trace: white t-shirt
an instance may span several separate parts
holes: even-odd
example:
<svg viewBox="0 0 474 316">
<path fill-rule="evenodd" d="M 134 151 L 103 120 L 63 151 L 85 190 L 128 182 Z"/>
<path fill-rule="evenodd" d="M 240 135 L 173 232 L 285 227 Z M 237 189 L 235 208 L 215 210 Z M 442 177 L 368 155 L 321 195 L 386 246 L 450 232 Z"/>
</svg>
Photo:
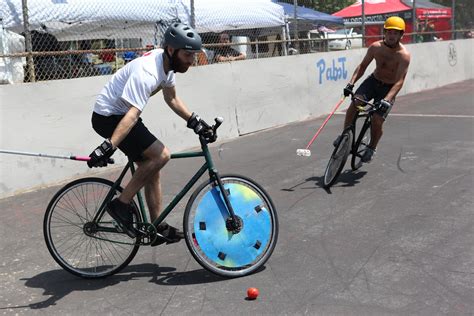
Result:
<svg viewBox="0 0 474 316">
<path fill-rule="evenodd" d="M 131 105 L 143 111 L 150 97 L 159 91 L 164 87 L 171 87 L 175 86 L 175 75 L 173 71 L 170 71 L 166 74 L 163 67 L 163 61 L 164 49 L 156 49 L 146 53 L 142 56 L 130 62 L 113 75 L 109 82 L 104 87 L 97 98 L 93 111 L 103 116 L 118 115 L 124 115 L 129 109 Z"/>
</svg>

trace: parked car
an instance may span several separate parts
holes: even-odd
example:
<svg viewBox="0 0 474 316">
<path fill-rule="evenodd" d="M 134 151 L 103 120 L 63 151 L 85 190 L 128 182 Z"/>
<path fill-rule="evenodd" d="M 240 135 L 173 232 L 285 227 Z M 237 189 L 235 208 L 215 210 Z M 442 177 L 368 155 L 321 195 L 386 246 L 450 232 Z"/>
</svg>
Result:
<svg viewBox="0 0 474 316">
<path fill-rule="evenodd" d="M 329 41 L 328 46 L 329 50 L 345 50 L 353 48 L 362 48 L 362 35 L 354 31 L 354 28 L 347 28 L 349 29 L 343 28 L 345 29 L 340 29 L 332 33 L 326 33 L 326 37 Z"/>
</svg>

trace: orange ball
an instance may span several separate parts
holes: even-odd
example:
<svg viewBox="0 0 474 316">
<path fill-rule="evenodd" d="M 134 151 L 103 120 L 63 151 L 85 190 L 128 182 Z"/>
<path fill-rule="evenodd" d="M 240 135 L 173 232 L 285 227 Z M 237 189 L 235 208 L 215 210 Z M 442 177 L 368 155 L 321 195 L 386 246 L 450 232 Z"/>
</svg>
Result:
<svg viewBox="0 0 474 316">
<path fill-rule="evenodd" d="M 252 287 L 247 289 L 247 298 L 251 300 L 255 300 L 258 296 L 259 294 L 259 290 L 256 288 Z"/>
</svg>

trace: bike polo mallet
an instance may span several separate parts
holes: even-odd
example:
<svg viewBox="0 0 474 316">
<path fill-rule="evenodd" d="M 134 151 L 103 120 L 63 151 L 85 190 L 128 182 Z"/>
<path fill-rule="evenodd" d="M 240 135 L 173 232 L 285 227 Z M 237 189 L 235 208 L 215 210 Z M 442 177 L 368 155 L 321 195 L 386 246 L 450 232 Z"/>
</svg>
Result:
<svg viewBox="0 0 474 316">
<path fill-rule="evenodd" d="M 346 97 L 345 96 L 341 98 L 341 99 L 336 105 L 332 111 L 312 138 L 307 145 L 305 149 L 297 149 L 296 152 L 297 155 L 307 157 L 311 156 L 311 152 L 309 148 L 315 140 L 329 120 L 341 104 L 342 104 Z"/>
<path fill-rule="evenodd" d="M 49 158 L 60 159 L 66 159 L 80 161 L 89 161 L 91 157 L 87 156 L 77 156 L 73 155 L 69 156 L 57 155 L 52 155 L 40 153 L 35 153 L 18 151 L 6 150 L 0 149 L 0 153 L 19 155 L 30 156 Z M 110 157 L 108 163 L 113 164 L 114 160 Z"/>
</svg>

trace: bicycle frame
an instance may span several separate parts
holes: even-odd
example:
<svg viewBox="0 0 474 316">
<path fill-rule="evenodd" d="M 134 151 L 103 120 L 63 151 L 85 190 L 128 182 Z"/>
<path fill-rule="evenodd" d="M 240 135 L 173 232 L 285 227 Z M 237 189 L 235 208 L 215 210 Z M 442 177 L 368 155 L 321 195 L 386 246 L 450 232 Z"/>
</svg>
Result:
<svg viewBox="0 0 474 316">
<path fill-rule="evenodd" d="M 365 119 L 362 125 L 363 126 L 366 124 L 367 120 L 371 119 L 371 117 L 375 111 L 376 106 L 373 104 L 357 97 L 353 95 L 352 98 L 353 101 L 358 101 L 363 102 L 364 106 L 359 105 L 355 105 L 356 110 L 356 114 L 354 116 L 350 126 L 345 130 L 352 130 L 353 134 L 353 137 L 351 147 L 351 153 L 354 154 L 355 146 L 356 141 L 357 137 L 356 132 L 356 122 L 361 118 L 365 118 Z M 365 105 L 371 106 L 370 107 L 369 109 L 365 109 Z"/>
<path fill-rule="evenodd" d="M 205 161 L 199 169 L 189 181 L 185 185 L 181 191 L 177 193 L 173 199 L 161 213 L 157 219 L 152 222 L 155 227 L 162 222 L 207 170 L 209 173 L 210 180 L 217 182 L 225 204 L 232 220 L 231 224 L 235 227 L 237 227 L 238 223 L 234 212 L 226 194 L 224 194 L 225 191 L 219 175 L 214 165 L 206 140 L 200 136 L 201 151 L 177 153 L 171 155 L 171 159 L 179 159 L 199 157 L 204 157 Z M 98 222 L 104 213 L 106 204 L 111 200 L 116 191 L 129 169 L 133 175 L 135 168 L 133 161 L 129 161 L 122 171 L 120 175 L 113 185 L 93 219 L 94 222 Z M 139 203 L 139 209 L 145 224 L 151 224 L 147 219 L 144 200 L 140 191 L 138 191 L 136 195 Z M 115 232 L 112 228 L 101 227 L 102 232 L 103 231 Z"/>
</svg>

